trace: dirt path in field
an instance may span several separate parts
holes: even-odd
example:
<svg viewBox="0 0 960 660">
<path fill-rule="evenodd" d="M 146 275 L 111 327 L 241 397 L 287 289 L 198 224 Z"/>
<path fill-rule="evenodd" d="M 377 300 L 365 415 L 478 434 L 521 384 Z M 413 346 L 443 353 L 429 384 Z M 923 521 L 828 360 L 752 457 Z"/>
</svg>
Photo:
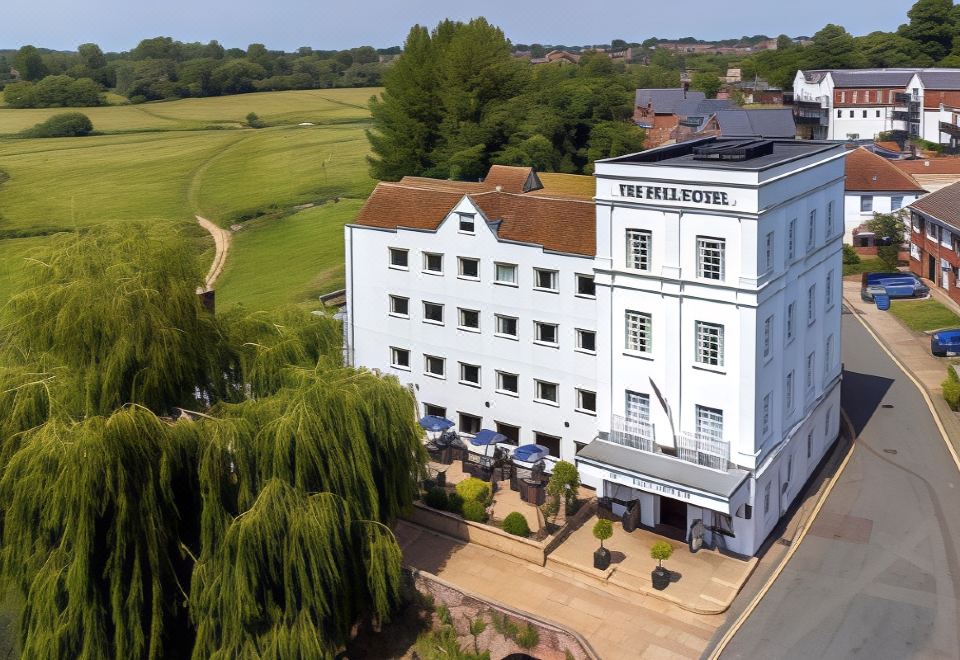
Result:
<svg viewBox="0 0 960 660">
<path fill-rule="evenodd" d="M 210 233 L 214 240 L 215 244 L 215 255 L 212 263 L 205 280 L 205 286 L 206 290 L 211 290 L 222 271 L 225 264 L 228 251 L 231 243 L 232 233 L 228 230 L 222 228 L 207 219 L 197 215 L 196 218 L 201 227 Z"/>
</svg>

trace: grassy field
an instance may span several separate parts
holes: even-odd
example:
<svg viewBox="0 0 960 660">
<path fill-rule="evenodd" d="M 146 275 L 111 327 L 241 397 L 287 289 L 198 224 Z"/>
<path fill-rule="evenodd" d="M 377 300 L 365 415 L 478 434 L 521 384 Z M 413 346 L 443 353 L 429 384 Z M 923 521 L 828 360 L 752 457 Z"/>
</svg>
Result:
<svg viewBox="0 0 960 660">
<path fill-rule="evenodd" d="M 0 139 L 0 173 L 0 305 L 16 284 L 26 251 L 43 245 L 45 238 L 9 238 L 15 235 L 73 229 L 98 222 L 167 219 L 190 224 L 198 213 L 224 226 L 252 218 L 261 218 L 248 235 L 265 232 L 271 222 L 283 223 L 296 205 L 337 199 L 364 199 L 373 186 L 366 167 L 368 113 L 364 104 L 378 89 L 343 89 L 339 90 L 277 92 L 139 105 L 122 105 L 87 109 L 97 128 L 110 134 L 64 139 Z M 17 110 L 0 108 L 0 134 L 11 134 L 36 123 L 58 110 Z M 301 261 L 303 287 L 329 266 L 315 260 Z M 246 113 L 253 111 L 271 126 L 257 130 L 240 127 Z M 231 259 L 256 258 L 257 246 L 243 247 L 243 237 Z M 267 248 L 282 254 L 283 231 L 270 236 Z M 289 238 L 291 250 L 300 249 L 303 235 Z M 236 291 L 252 290 L 256 287 L 240 286 Z M 237 302 L 241 296 L 232 294 L 226 297 Z M 318 247 L 318 254 L 333 254 Z M 342 236 L 336 239 L 342 253 Z"/>
<path fill-rule="evenodd" d="M 909 328 L 918 332 L 928 332 L 949 327 L 953 328 L 960 327 L 960 317 L 936 300 L 932 298 L 918 301 L 908 300 L 892 301 L 890 312 Z"/>
<path fill-rule="evenodd" d="M 861 260 L 855 264 L 843 264 L 843 275 L 845 276 L 863 273 L 880 272 L 885 272 L 889 270 L 878 257 L 861 257 Z"/>
</svg>

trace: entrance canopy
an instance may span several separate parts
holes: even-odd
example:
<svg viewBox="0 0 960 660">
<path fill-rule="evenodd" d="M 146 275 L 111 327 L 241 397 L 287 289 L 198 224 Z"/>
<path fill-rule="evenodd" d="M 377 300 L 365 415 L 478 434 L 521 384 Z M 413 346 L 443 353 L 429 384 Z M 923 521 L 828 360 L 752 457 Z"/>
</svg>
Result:
<svg viewBox="0 0 960 660">
<path fill-rule="evenodd" d="M 641 451 L 596 438 L 576 455 L 578 464 L 599 468 L 606 480 L 655 494 L 668 497 L 730 515 L 734 513 L 731 506 L 731 501 L 746 481 L 749 473 L 739 469 L 720 471 L 684 461 L 670 456 Z"/>
</svg>

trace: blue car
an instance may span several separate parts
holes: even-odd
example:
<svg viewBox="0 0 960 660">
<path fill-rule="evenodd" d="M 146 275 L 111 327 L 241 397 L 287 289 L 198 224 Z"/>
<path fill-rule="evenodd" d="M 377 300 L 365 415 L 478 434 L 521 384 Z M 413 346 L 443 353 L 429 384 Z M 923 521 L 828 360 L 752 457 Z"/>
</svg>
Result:
<svg viewBox="0 0 960 660">
<path fill-rule="evenodd" d="M 862 273 L 861 299 L 867 302 L 874 302 L 876 294 L 883 293 L 892 299 L 897 298 L 919 298 L 929 296 L 929 288 L 915 275 L 908 272 L 894 272 L 890 273 Z"/>
<path fill-rule="evenodd" d="M 941 331 L 934 333 L 931 337 L 931 351 L 934 356 L 943 357 L 960 355 L 960 329 L 950 329 Z"/>
</svg>

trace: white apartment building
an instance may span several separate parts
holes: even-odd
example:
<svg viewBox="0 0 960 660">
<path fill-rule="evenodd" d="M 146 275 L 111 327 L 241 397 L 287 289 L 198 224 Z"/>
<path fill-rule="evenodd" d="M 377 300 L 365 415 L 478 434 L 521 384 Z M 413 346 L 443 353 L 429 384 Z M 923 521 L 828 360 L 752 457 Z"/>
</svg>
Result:
<svg viewBox="0 0 960 660">
<path fill-rule="evenodd" d="M 786 140 L 734 140 L 708 138 L 596 163 L 596 202 L 550 196 L 550 190 L 490 188 L 490 184 L 462 184 L 414 179 L 379 185 L 356 221 L 346 229 L 348 302 L 345 335 L 352 362 L 393 374 L 414 387 L 424 412 L 443 413 L 468 433 L 483 427 L 511 431 L 519 442 L 547 444 L 557 457 L 577 463 L 583 482 L 620 507 L 639 502 L 641 524 L 686 535 L 694 521 L 703 521 L 709 539 L 745 556 L 755 553 L 836 437 L 839 425 L 841 241 L 843 233 L 843 147 L 835 144 Z M 476 259 L 478 264 L 463 275 L 463 259 Z"/>
<path fill-rule="evenodd" d="M 797 71 L 794 84 L 794 104 L 796 121 L 804 130 L 805 136 L 817 139 L 872 139 L 882 132 L 898 131 L 944 145 L 957 146 L 960 133 L 958 118 L 960 111 L 960 69 L 937 69 L 900 68 L 893 69 L 819 70 Z"/>
</svg>

